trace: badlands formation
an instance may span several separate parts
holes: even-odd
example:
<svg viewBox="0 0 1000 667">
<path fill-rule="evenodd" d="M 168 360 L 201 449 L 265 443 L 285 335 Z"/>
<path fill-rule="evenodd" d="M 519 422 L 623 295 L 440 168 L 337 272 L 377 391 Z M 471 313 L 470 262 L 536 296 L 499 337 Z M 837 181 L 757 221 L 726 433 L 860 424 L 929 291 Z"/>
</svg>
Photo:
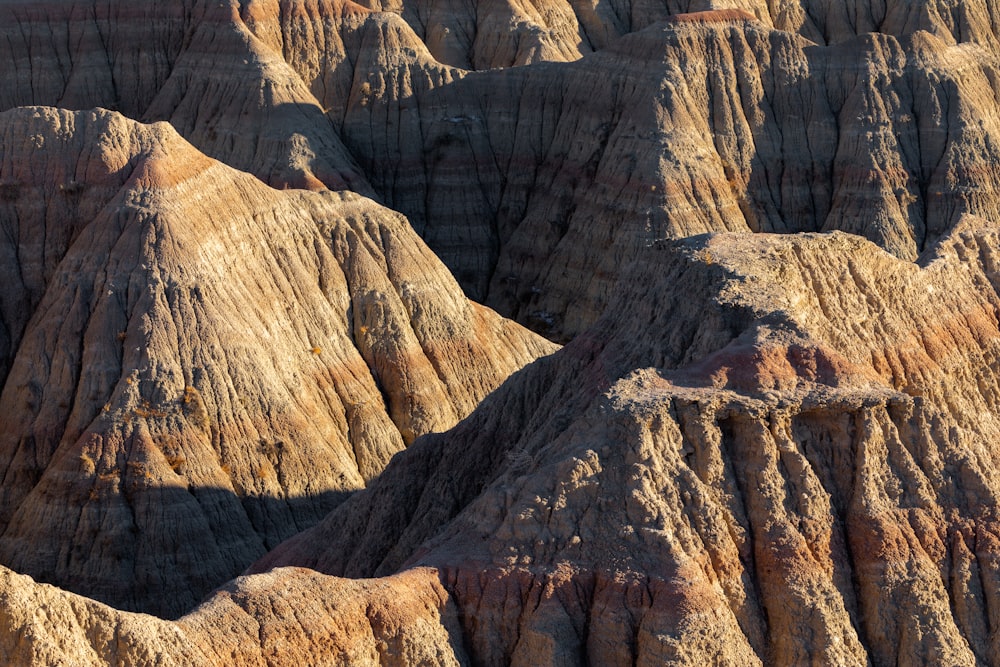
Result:
<svg viewBox="0 0 1000 667">
<path fill-rule="evenodd" d="M 1000 5 L 987 0 L 486 1 L 190 0 L 174 3 L 5 1 L 0 6 L 0 663 L 49 665 L 517 664 L 1000 665 L 1000 126 Z"/>
</svg>

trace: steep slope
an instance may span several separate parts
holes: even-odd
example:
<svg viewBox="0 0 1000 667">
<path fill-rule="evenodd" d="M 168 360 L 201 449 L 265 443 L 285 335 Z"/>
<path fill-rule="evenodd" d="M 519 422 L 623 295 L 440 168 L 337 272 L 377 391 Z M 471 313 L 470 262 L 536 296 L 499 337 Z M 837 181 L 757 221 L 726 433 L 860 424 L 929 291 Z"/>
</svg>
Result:
<svg viewBox="0 0 1000 667">
<path fill-rule="evenodd" d="M 108 112 L 70 112 L 33 108 L 0 113 L 2 264 L 0 378 L 0 560 L 20 571 L 123 607 L 172 614 L 186 609 L 279 541 L 315 522 L 344 497 L 376 476 L 391 456 L 420 434 L 447 429 L 512 372 L 554 346 L 464 299 L 456 283 L 399 216 L 357 195 L 276 191 L 197 152 L 165 124 L 144 126 Z"/>
<path fill-rule="evenodd" d="M 289 66 L 252 36 L 237 15 L 238 2 L 186 2 L 164 5 L 115 2 L 99 3 L 48 3 L 6 2 L 0 4 L 0 110 L 29 105 L 48 105 L 71 109 L 110 108 L 138 121 L 168 120 L 203 152 L 243 171 L 250 172 L 276 187 L 349 189 L 370 195 L 370 187 L 307 88 Z"/>
<path fill-rule="evenodd" d="M 651 240 L 714 231 L 796 232 L 839 229 L 863 235 L 900 257 L 913 259 L 965 213 L 992 215 L 998 211 L 993 165 L 997 163 L 997 16 L 986 3 L 944 3 L 713 2 L 623 3 L 586 8 L 583 4 L 391 4 L 382 13 L 345 0 L 256 0 L 185 5 L 169 9 L 68 5 L 43 10 L 30 3 L 4 3 L 0 16 L 0 106 L 46 103 L 74 107 L 106 106 L 143 120 L 167 120 L 202 151 L 278 187 L 349 189 L 375 197 L 405 214 L 472 297 L 558 341 L 570 339 L 596 321 L 619 279 L 622 261 Z M 502 71 L 471 72 L 439 63 L 434 57 L 469 68 L 508 62 L 536 63 Z M 601 50 L 579 59 L 566 34 Z M 135 40 L 154 45 L 139 57 Z M 534 62 L 548 59 L 578 59 L 571 63 Z"/>
<path fill-rule="evenodd" d="M 994 110 L 998 94 L 995 52 L 977 44 L 952 46 L 925 32 L 900 40 L 886 35 L 867 35 L 825 49 L 730 12 L 680 17 L 627 36 L 601 52 L 574 63 L 546 63 L 500 72 L 475 73 L 425 91 L 413 87 L 401 96 L 388 89 L 361 104 L 353 96 L 341 112 L 335 100 L 323 101 L 335 117 L 342 114 L 344 139 L 387 204 L 404 212 L 473 297 L 555 338 L 570 338 L 599 317 L 627 259 L 652 240 L 715 231 L 794 232 L 839 229 L 866 236 L 899 257 L 913 259 L 965 213 L 993 216 L 999 211 L 994 166 L 1000 141 Z"/>
<path fill-rule="evenodd" d="M 974 43 L 994 48 L 1000 44 L 1000 15 L 984 0 L 957 3 L 940 0 L 920 2 L 893 0 L 886 2 L 833 2 L 826 0 L 664 0 L 660 2 L 621 0 L 605 3 L 586 0 L 535 2 L 520 0 L 478 0 L 471 2 L 448 2 L 424 0 L 364 0 L 360 3 L 372 9 L 400 14 L 439 62 L 465 69 L 477 70 L 524 65 L 544 61 L 573 61 L 589 53 L 607 48 L 621 37 L 683 14 L 698 16 L 710 12 L 740 13 L 778 30 L 798 34 L 818 44 L 837 44 L 871 32 L 904 38 L 918 31 L 929 32 L 949 44 Z"/>
<path fill-rule="evenodd" d="M 997 464 L 1000 334 L 996 265 L 1000 239 L 996 227 L 968 217 L 923 267 L 893 258 L 866 241 L 843 234 L 789 237 L 729 235 L 660 244 L 639 255 L 605 318 L 558 353 L 516 375 L 455 430 L 424 439 L 393 461 L 373 486 L 351 498 L 322 523 L 278 548 L 254 568 L 296 564 L 347 577 L 387 574 L 416 565 L 436 567 L 457 606 L 470 658 L 483 664 L 701 664 L 715 659 L 734 664 L 995 664 L 998 660 L 997 571 L 1000 482 Z"/>
</svg>

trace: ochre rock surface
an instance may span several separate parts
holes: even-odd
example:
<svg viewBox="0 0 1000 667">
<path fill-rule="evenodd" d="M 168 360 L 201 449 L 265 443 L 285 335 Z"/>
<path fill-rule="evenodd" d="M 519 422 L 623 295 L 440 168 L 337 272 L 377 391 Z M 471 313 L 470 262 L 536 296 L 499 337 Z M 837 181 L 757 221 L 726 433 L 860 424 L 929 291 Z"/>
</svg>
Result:
<svg viewBox="0 0 1000 667">
<path fill-rule="evenodd" d="M 918 265 L 897 259 L 869 242 L 846 234 L 788 236 L 731 234 L 657 244 L 638 256 L 608 315 L 560 351 L 518 372 L 454 430 L 422 438 L 394 459 L 378 479 L 334 510 L 324 521 L 280 546 L 252 568 L 260 573 L 236 580 L 175 623 L 116 611 L 3 570 L 0 649 L 23 663 L 73 659 L 136 664 L 152 653 L 164 664 L 250 664 L 329 660 L 335 664 L 645 664 L 995 664 L 999 659 L 994 604 L 998 589 L 998 381 L 994 371 L 1000 351 L 1000 299 L 995 281 L 1000 235 L 995 226 L 968 216 Z M 104 640 L 109 624 L 119 629 L 113 644 Z M 665 287 L 683 279 L 688 294 Z"/>
<path fill-rule="evenodd" d="M 146 126 L 107 111 L 73 112 L 27 107 L 0 114 L 0 267 L 0 479 L 0 561 L 20 571 L 120 606 L 169 614 L 185 610 L 277 543 L 321 518 L 328 510 L 379 473 L 391 456 L 419 435 L 450 428 L 512 372 L 555 346 L 465 299 L 455 281 L 398 215 L 358 195 L 274 190 L 197 152 L 166 123 Z"/>
<path fill-rule="evenodd" d="M 0 569 L 0 661 L 16 664 L 699 664 L 1000 664 L 1000 387 L 998 13 L 988 1 L 709 0 L 591 3 L 297 0 L 0 4 L 0 195 L 0 563 L 92 597 L 88 599 Z M 464 291 L 568 345 L 510 375 L 556 347 L 464 298 Z M 173 622 L 113 609 L 95 600 L 175 617 Z M 408 220 L 457 277 L 457 283 L 408 226 Z"/>
<path fill-rule="evenodd" d="M 898 260 L 865 240 L 844 234 L 790 236 L 732 234 L 657 244 L 638 256 L 606 317 L 559 352 L 517 374 L 455 430 L 423 439 L 392 462 L 372 486 L 349 499 L 321 523 L 272 551 L 254 570 L 293 564 L 343 576 L 387 575 L 416 565 L 435 567 L 458 608 L 466 649 L 479 664 L 804 664 L 995 664 L 1000 660 L 997 617 L 1000 485 L 997 465 L 1000 335 L 996 267 L 1000 238 L 996 226 L 966 217 L 921 266 Z"/>
<path fill-rule="evenodd" d="M 925 31 L 902 37 L 869 33 L 826 48 L 735 14 L 723 14 L 716 21 L 673 19 L 625 36 L 603 50 L 572 63 L 544 63 L 501 71 L 476 72 L 426 90 L 415 85 L 399 94 L 387 88 L 370 101 L 344 97 L 343 124 L 343 138 L 385 203 L 403 212 L 473 297 L 559 341 L 585 331 L 602 313 L 629 257 L 657 239 L 723 231 L 790 232 L 843 230 L 865 236 L 901 258 L 913 260 L 965 213 L 994 216 L 999 212 L 996 50 L 973 42 L 953 45 Z"/>
<path fill-rule="evenodd" d="M 33 103 L 75 108 L 107 107 L 144 121 L 166 120 L 201 151 L 277 187 L 350 190 L 373 196 L 406 216 L 471 297 L 559 342 L 577 336 L 602 314 L 627 258 L 657 239 L 723 231 L 788 232 L 844 230 L 865 236 L 901 258 L 913 259 L 965 214 L 998 214 L 997 51 L 997 15 L 983 2 L 943 3 L 722 2 L 619 3 L 589 7 L 584 3 L 400 3 L 365 7 L 347 0 L 252 0 L 135 7 L 117 1 L 98 6 L 9 2 L 0 10 L 0 109 Z M 473 72 L 467 69 L 519 64 L 529 66 Z"/>
<path fill-rule="evenodd" d="M 116 110 L 133 119 L 148 121 L 169 120 L 183 136 L 205 153 L 279 187 L 348 189 L 371 195 L 370 187 L 308 89 L 281 57 L 262 44 L 239 19 L 237 3 L 185 0 L 166 4 L 115 1 L 110 3 L 6 2 L 0 5 L 0 109 L 32 105 L 46 105 L 79 110 L 101 107 Z"/>
<path fill-rule="evenodd" d="M 0 660 L 9 665 L 45 665 L 70 664 L 76 667 L 179 667 L 314 664 L 348 667 L 368 666 L 453 665 L 467 664 L 453 605 L 432 570 L 420 569 L 372 582 L 351 582 L 292 567 L 237 580 L 216 592 L 203 606 L 176 622 L 120 611 L 32 580 L 0 566 Z"/>
</svg>

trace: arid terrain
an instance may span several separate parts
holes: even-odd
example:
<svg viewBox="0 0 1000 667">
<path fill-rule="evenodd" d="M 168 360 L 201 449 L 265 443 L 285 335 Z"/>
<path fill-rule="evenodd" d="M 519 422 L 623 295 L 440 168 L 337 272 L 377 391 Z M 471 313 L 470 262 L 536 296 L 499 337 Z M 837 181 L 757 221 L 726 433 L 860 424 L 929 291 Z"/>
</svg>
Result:
<svg viewBox="0 0 1000 667">
<path fill-rule="evenodd" d="M 173 3 L 0 0 L 0 665 L 1000 665 L 1000 4 L 991 0 L 606 0 L 183 0 Z"/>
</svg>

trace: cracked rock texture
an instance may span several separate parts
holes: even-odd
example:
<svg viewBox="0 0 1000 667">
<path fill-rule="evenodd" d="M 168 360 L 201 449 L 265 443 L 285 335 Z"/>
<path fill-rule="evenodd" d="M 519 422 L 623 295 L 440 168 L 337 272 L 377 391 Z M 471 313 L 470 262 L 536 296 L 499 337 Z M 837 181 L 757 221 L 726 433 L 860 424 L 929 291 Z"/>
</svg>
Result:
<svg viewBox="0 0 1000 667">
<path fill-rule="evenodd" d="M 15 664 L 505 664 L 1000 665 L 1000 380 L 999 7 L 988 0 L 635 0 L 470 0 L 288 0 L 32 3 L 0 2 L 0 165 L 0 563 L 0 662 Z M 462 291 L 566 345 L 561 349 L 465 298 Z"/>
<path fill-rule="evenodd" d="M 719 235 L 706 240 L 660 243 L 639 255 L 607 316 L 562 350 L 516 375 L 455 430 L 423 439 L 392 462 L 374 485 L 354 496 L 317 526 L 278 547 L 253 569 L 293 564 L 351 578 L 385 575 L 417 565 L 435 567 L 459 610 L 466 650 L 480 664 L 804 664 L 998 664 L 998 531 L 997 422 L 1000 299 L 995 281 L 1000 238 L 994 226 L 969 217 L 922 266 L 896 259 L 865 240 L 839 233 L 825 236 Z"/>
<path fill-rule="evenodd" d="M 279 542 L 316 521 L 343 498 L 377 476 L 392 455 L 421 434 L 450 428 L 514 370 L 555 346 L 465 299 L 456 283 L 400 216 L 358 195 L 274 190 L 197 152 L 165 122 L 147 127 L 107 111 L 77 112 L 28 107 L 0 114 L 0 250 L 3 272 L 0 300 L 0 560 L 20 571 L 122 607 L 171 614 L 183 611 Z"/>
</svg>

